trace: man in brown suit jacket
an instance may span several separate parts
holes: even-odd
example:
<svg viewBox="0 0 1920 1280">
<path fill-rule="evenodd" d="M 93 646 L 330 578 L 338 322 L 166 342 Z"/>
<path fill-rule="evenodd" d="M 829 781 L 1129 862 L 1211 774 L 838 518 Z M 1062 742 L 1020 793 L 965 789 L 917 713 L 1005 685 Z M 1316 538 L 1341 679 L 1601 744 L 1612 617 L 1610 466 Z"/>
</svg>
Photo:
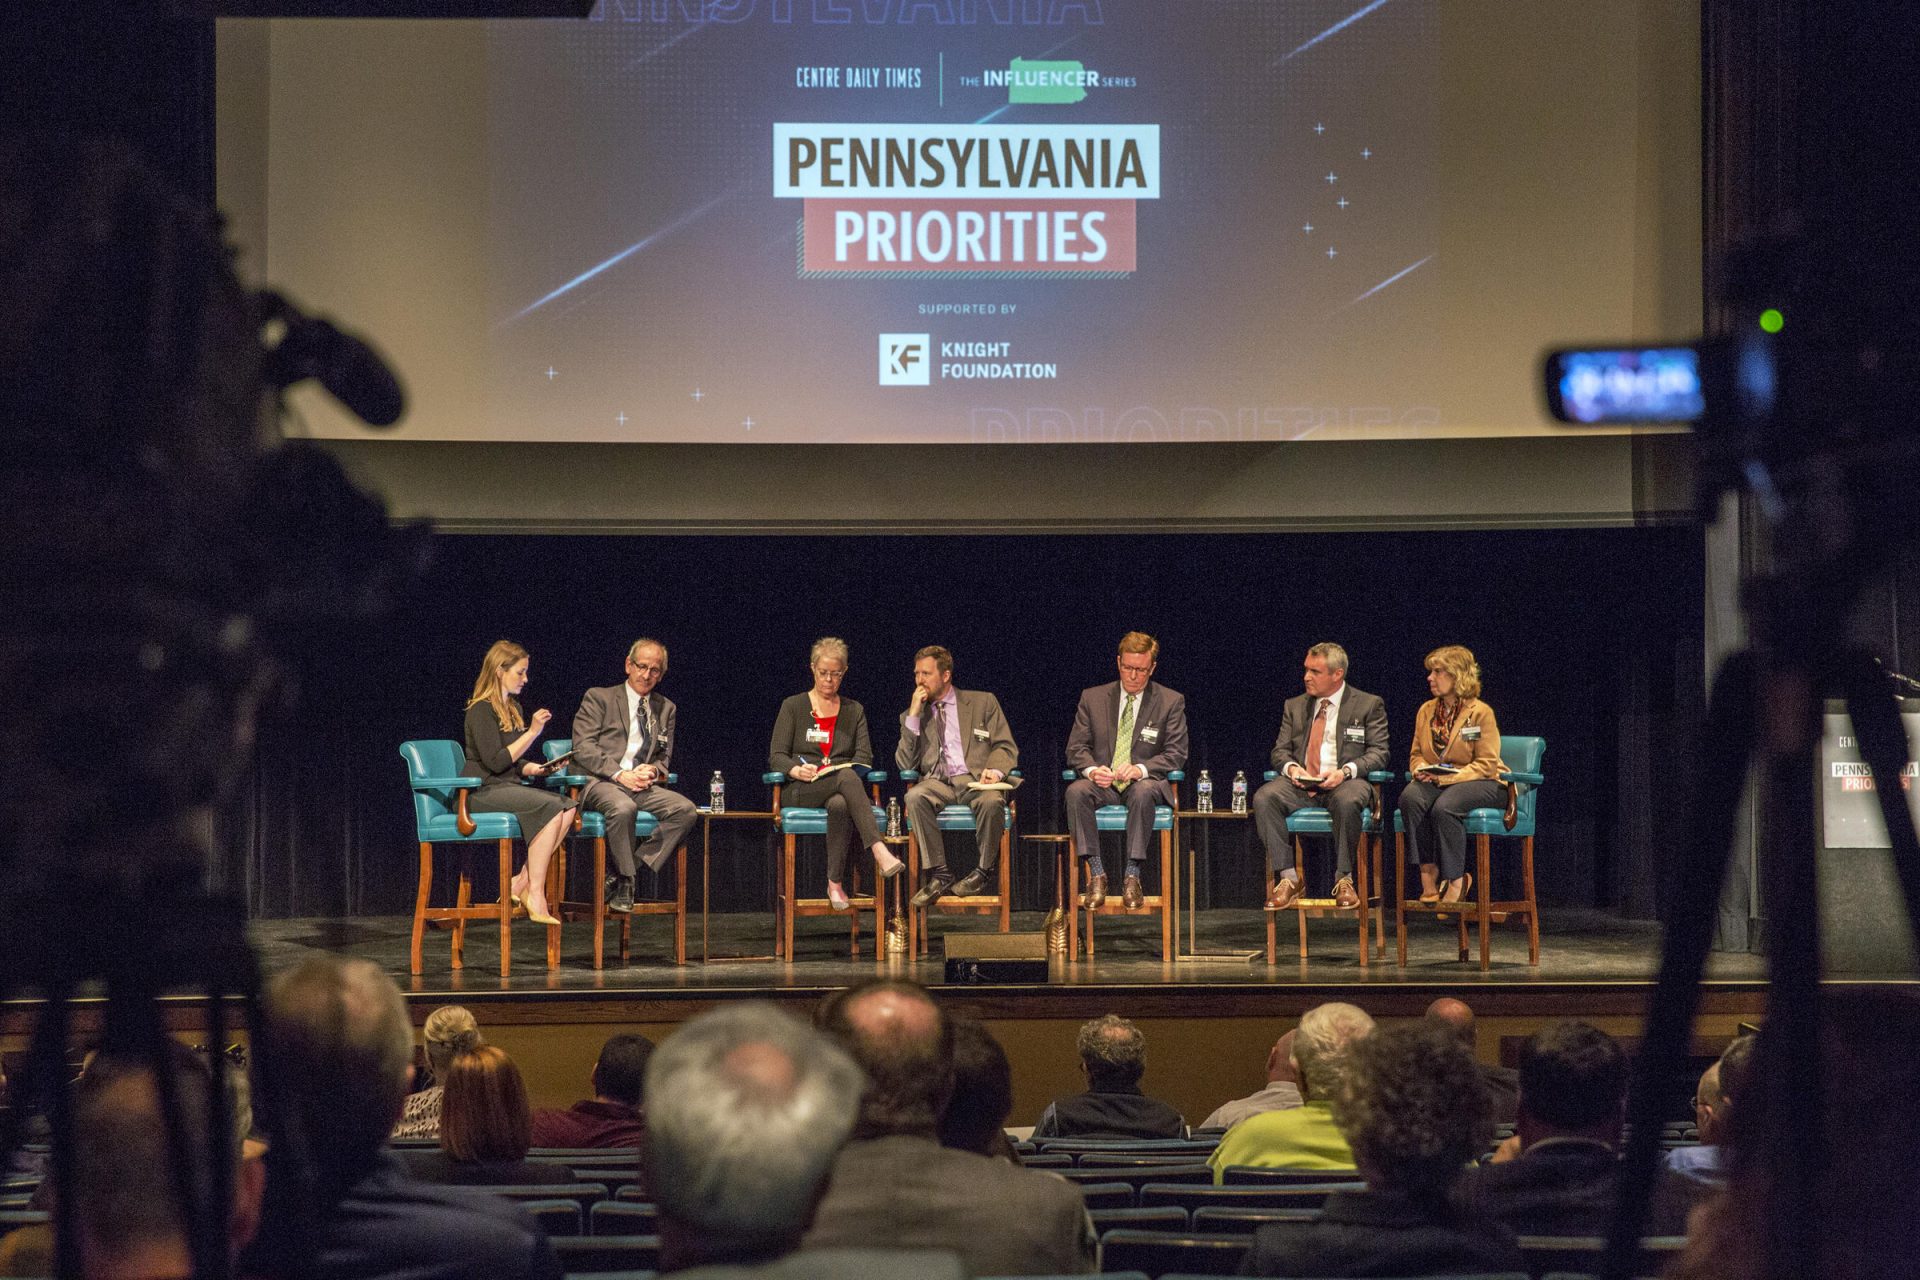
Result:
<svg viewBox="0 0 1920 1280">
<path fill-rule="evenodd" d="M 840 1151 L 804 1249 L 865 1246 L 883 1240 L 893 1248 L 952 1250 L 972 1275 L 983 1276 L 1073 1274 L 1094 1272 L 1097 1250 L 1080 1189 L 1061 1178 L 969 1152 L 940 1147 L 936 1127 L 953 1087 L 953 1029 L 924 988 L 909 981 L 874 980 L 834 995 L 821 1012 L 822 1029 L 843 1043 L 868 1076 L 853 1139 Z"/>
<path fill-rule="evenodd" d="M 912 900 L 916 908 L 929 906 L 947 891 L 963 898 L 982 891 L 995 867 L 1006 819 L 1005 791 L 972 789 L 972 783 L 1002 784 L 1018 762 L 1018 750 L 997 699 L 994 694 L 954 688 L 952 654 L 940 645 L 923 647 L 914 657 L 914 692 L 909 709 L 900 716 L 901 735 L 896 754 L 897 769 L 918 771 L 923 777 L 907 793 L 905 807 L 916 839 L 924 854 L 928 880 Z M 964 802 L 972 810 L 978 853 L 977 868 L 956 885 L 946 861 L 943 836 L 936 819 L 943 806 Z"/>
</svg>

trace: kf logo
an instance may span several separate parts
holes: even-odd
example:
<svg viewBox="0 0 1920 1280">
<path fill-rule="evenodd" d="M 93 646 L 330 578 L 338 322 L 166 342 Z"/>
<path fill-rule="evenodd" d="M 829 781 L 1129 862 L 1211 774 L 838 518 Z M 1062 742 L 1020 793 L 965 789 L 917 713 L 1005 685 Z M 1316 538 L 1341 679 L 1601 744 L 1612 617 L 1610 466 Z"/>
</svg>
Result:
<svg viewBox="0 0 1920 1280">
<path fill-rule="evenodd" d="M 879 334 L 879 386 L 930 386 L 930 334 Z"/>
</svg>

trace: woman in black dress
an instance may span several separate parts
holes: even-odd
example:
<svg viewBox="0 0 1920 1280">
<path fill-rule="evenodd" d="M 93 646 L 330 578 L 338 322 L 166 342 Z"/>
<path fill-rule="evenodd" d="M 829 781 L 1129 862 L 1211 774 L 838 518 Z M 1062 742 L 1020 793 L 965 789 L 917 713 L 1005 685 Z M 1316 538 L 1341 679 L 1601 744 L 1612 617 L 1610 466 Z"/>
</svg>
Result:
<svg viewBox="0 0 1920 1280">
<path fill-rule="evenodd" d="M 826 636 L 813 644 L 809 660 L 814 687 L 783 701 L 770 741 L 768 769 L 789 777 L 781 797 L 784 807 L 825 808 L 827 816 L 827 897 L 835 910 L 846 910 L 850 903 L 843 886 L 849 837 L 857 831 L 860 844 L 871 851 L 880 877 L 895 876 L 904 866 L 883 842 L 862 777 L 874 758 L 863 708 L 857 701 L 840 697 L 840 687 L 848 668 L 849 649 L 843 640 Z"/>
<path fill-rule="evenodd" d="M 524 781 L 550 775 L 552 767 L 523 759 L 550 722 L 551 712 L 543 708 L 526 718 L 517 697 L 528 681 L 529 655 L 523 647 L 502 639 L 489 649 L 465 712 L 465 775 L 486 780 L 469 797 L 470 812 L 507 812 L 516 815 L 528 850 L 527 862 L 512 879 L 510 893 L 515 906 L 524 904 L 531 922 L 548 926 L 560 923 L 551 913 L 546 894 L 546 875 L 549 863 L 571 823 L 573 803 L 561 794 Z"/>
</svg>

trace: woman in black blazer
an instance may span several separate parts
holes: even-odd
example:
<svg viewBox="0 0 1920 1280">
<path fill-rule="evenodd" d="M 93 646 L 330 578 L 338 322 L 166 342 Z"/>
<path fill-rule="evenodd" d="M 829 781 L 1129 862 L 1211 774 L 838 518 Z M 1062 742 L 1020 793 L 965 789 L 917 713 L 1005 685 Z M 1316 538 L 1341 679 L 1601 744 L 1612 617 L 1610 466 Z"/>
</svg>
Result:
<svg viewBox="0 0 1920 1280">
<path fill-rule="evenodd" d="M 861 775 L 874 759 L 864 712 L 860 703 L 840 696 L 841 684 L 848 668 L 849 649 L 843 640 L 826 636 L 813 644 L 808 661 L 813 675 L 813 688 L 783 701 L 770 740 L 768 769 L 785 774 L 789 780 L 782 793 L 783 806 L 825 809 L 827 816 L 827 897 L 835 910 L 846 910 L 850 902 L 843 888 L 850 822 L 862 845 L 871 850 L 880 877 L 897 875 L 904 865 L 890 852 L 881 837 Z"/>
</svg>

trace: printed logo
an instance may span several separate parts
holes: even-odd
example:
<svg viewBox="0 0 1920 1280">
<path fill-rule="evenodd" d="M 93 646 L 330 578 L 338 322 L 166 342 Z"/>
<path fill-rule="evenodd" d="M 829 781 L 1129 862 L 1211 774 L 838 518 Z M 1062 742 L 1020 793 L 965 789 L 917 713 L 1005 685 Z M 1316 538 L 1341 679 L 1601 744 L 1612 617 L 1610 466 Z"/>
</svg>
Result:
<svg viewBox="0 0 1920 1280">
<path fill-rule="evenodd" d="M 879 335 L 879 386 L 930 386 L 931 362 L 929 358 L 930 338 L 928 334 L 883 333 Z"/>
</svg>

